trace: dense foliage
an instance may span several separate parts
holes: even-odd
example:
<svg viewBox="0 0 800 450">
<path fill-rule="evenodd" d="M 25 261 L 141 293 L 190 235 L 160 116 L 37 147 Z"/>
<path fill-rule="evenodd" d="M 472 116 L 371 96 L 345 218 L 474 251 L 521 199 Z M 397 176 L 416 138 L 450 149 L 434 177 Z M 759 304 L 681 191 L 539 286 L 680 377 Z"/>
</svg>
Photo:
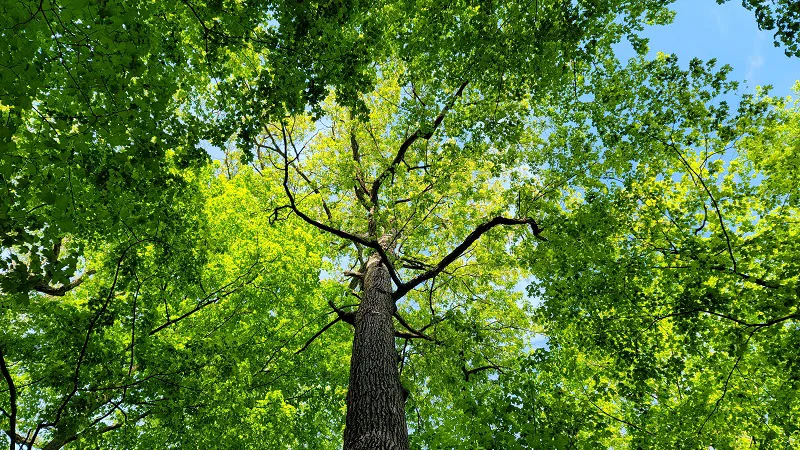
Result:
<svg viewBox="0 0 800 450">
<path fill-rule="evenodd" d="M 391 276 L 394 333 L 410 448 L 792 448 L 800 444 L 798 265 L 800 114 L 796 101 L 740 91 L 727 66 L 663 54 L 647 59 L 647 42 L 636 34 L 646 26 L 670 22 L 669 0 L 612 0 L 491 2 L 163 1 L 156 2 L 45 0 L 0 3 L 0 425 L 11 448 L 342 448 L 354 326 L 361 319 L 368 261 L 376 257 Z M 798 55 L 796 3 L 745 1 L 763 28 L 774 29 L 787 54 Z M 637 56 L 621 62 L 613 52 L 625 40 Z M 222 161 L 210 161 L 205 148 L 223 149 Z"/>
</svg>

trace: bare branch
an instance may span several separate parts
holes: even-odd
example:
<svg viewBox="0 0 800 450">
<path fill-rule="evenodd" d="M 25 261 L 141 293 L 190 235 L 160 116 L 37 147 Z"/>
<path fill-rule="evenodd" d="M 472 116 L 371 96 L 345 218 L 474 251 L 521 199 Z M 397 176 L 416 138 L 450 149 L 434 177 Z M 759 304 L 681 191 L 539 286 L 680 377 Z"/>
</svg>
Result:
<svg viewBox="0 0 800 450">
<path fill-rule="evenodd" d="M 313 226 L 341 238 L 358 243 L 364 246 L 375 249 L 380 248 L 379 244 L 375 241 L 370 241 L 357 235 L 346 232 L 320 222 L 313 219 L 307 215 L 298 208 L 293 194 L 289 185 L 289 167 L 293 161 L 288 160 L 288 156 L 284 150 L 283 152 L 279 152 L 284 160 L 284 165 L 283 169 L 284 173 L 283 187 L 289 201 L 289 208 L 304 221 Z"/>
<path fill-rule="evenodd" d="M 423 339 L 432 340 L 432 339 L 424 337 L 424 336 L 399 331 L 395 331 L 394 336 L 398 338 L 409 339 Z"/>
</svg>

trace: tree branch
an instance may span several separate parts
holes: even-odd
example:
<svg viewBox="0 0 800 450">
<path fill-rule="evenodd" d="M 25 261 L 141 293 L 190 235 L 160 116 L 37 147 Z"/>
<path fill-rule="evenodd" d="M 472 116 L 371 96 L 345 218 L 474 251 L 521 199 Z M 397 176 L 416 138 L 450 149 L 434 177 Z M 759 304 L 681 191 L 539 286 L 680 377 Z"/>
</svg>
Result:
<svg viewBox="0 0 800 450">
<path fill-rule="evenodd" d="M 322 205 L 328 219 L 330 222 L 332 219 L 332 214 L 327 203 L 324 198 L 322 198 L 321 192 L 317 186 L 315 186 L 311 179 L 306 176 L 297 166 L 294 166 L 295 172 L 303 178 L 315 194 L 319 195 L 321 200 Z"/>
<path fill-rule="evenodd" d="M 342 319 L 341 315 L 336 317 L 335 319 L 326 325 L 319 331 L 308 340 L 303 347 L 296 351 L 295 354 L 299 354 L 308 348 L 313 341 L 320 336 L 331 327 Z"/>
<path fill-rule="evenodd" d="M 716 199 L 701 176 L 694 169 L 689 163 L 677 147 L 674 141 L 672 140 L 667 144 L 671 147 L 685 167 L 688 169 L 693 180 L 698 181 L 709 197 L 716 212 L 725 241 L 727 245 L 727 249 L 733 265 L 733 272 L 738 272 L 737 263 L 734 255 L 730 238 L 719 206 Z"/>
<path fill-rule="evenodd" d="M 354 189 L 357 199 L 362 206 L 368 211 L 370 210 L 366 197 L 369 193 L 367 189 L 361 169 L 361 161 L 358 143 L 355 136 L 355 132 L 351 130 L 350 137 L 350 141 L 353 158 L 356 164 L 356 168 L 355 181 L 357 182 Z"/>
<path fill-rule="evenodd" d="M 66 293 L 79 286 L 84 282 L 86 278 L 95 274 L 96 270 L 88 270 L 79 277 L 70 283 L 57 287 L 53 287 L 46 283 L 40 283 L 34 286 L 33 289 L 38 292 L 49 295 L 61 297 L 65 295 Z"/>
<path fill-rule="evenodd" d="M 339 237 L 375 250 L 379 254 L 393 281 L 398 287 L 404 284 L 399 278 L 394 267 L 385 251 L 377 241 L 369 240 L 354 234 L 349 233 L 318 221 L 308 216 L 298 208 L 295 198 L 289 186 L 289 166 L 293 163 L 289 160 L 285 150 L 282 152 L 278 152 L 284 160 L 283 173 L 284 171 L 283 187 L 289 201 L 289 208 L 305 222 L 319 229 L 327 232 Z"/>
<path fill-rule="evenodd" d="M 727 376 L 723 385 L 722 393 L 716 401 L 712 410 L 706 417 L 696 433 L 697 437 L 701 435 L 707 423 L 718 410 L 721 403 L 724 399 L 728 391 L 731 378 L 746 352 L 748 344 L 755 333 L 760 328 L 757 328 L 751 331 L 743 346 L 739 355 L 738 354 L 733 365 Z"/>
<path fill-rule="evenodd" d="M 482 371 L 494 369 L 502 373 L 506 373 L 502 369 L 502 367 L 497 365 L 487 365 L 471 369 L 466 369 L 466 367 L 462 367 L 462 371 L 464 374 L 465 381 L 469 382 L 469 377 L 474 374 Z"/>
<path fill-rule="evenodd" d="M 222 299 L 234 293 L 252 281 L 252 280 L 244 282 L 230 290 L 226 290 L 237 283 L 241 280 L 249 275 L 258 263 L 258 260 L 250 266 L 246 272 L 240 275 L 235 279 L 209 294 L 206 297 L 199 301 L 197 305 L 189 311 L 179 316 L 169 320 L 149 332 L 147 336 L 151 336 L 176 323 L 190 316 L 208 306 L 218 302 Z"/>
<path fill-rule="evenodd" d="M 68 404 L 73 397 L 78 392 L 81 366 L 85 358 L 89 343 L 95 327 L 102 315 L 106 312 L 113 297 L 118 280 L 122 263 L 128 251 L 143 241 L 137 240 L 126 247 L 121 254 L 116 264 L 115 274 L 104 303 L 90 321 L 83 344 L 79 352 L 73 375 L 71 390 L 64 397 L 57 410 L 53 421 L 49 423 L 43 423 L 36 427 L 32 440 L 35 442 L 38 432 L 43 428 L 55 427 L 59 422 Z"/>
<path fill-rule="evenodd" d="M 676 312 L 655 317 L 650 326 L 652 326 L 658 321 L 669 318 L 697 313 L 701 313 L 722 318 L 730 321 L 747 328 L 752 328 L 759 329 L 769 327 L 793 319 L 800 319 L 800 312 L 795 312 L 788 315 L 772 319 L 766 322 L 756 323 L 752 323 L 726 314 L 699 308 L 694 308 L 689 310 Z"/>
<path fill-rule="evenodd" d="M 435 267 L 419 275 L 403 285 L 398 286 L 397 290 L 393 294 L 393 300 L 397 301 L 418 285 L 436 276 L 468 250 L 470 246 L 484 234 L 493 228 L 500 225 L 518 225 L 529 224 L 535 237 L 543 241 L 547 241 L 547 239 L 541 236 L 541 230 L 536 222 L 530 218 L 509 218 L 498 216 L 480 225 L 465 238 L 463 242 L 442 259 Z"/>
<path fill-rule="evenodd" d="M 413 337 L 414 337 L 431 341 L 435 340 L 424 333 L 416 329 L 409 325 L 401 315 L 396 311 L 395 311 L 393 315 L 404 328 L 411 332 Z"/>
<path fill-rule="evenodd" d="M 151 414 L 153 411 L 148 411 L 139 415 L 129 420 L 125 420 L 105 426 L 93 432 L 86 429 L 80 432 L 64 438 L 55 438 L 42 447 L 42 450 L 59 450 L 69 443 L 75 441 L 88 434 L 99 435 L 118 429 L 130 422 L 135 423 Z"/>
<path fill-rule="evenodd" d="M 584 393 L 586 400 L 600 412 L 604 415 L 614 420 L 624 424 L 632 428 L 645 433 L 651 436 L 653 435 L 653 433 L 624 419 L 618 417 L 611 414 L 607 412 L 598 405 L 591 400 L 586 393 Z"/>
<path fill-rule="evenodd" d="M 378 193 L 383 182 L 389 176 L 394 174 L 397 167 L 404 159 L 407 151 L 419 138 L 430 139 L 443 121 L 445 117 L 456 101 L 462 94 L 469 81 L 464 81 L 447 102 L 437 117 L 436 117 L 430 130 L 423 134 L 422 128 L 417 129 L 402 142 L 395 157 L 388 167 L 376 178 L 372 184 L 370 191 L 370 197 L 373 203 L 377 205 Z"/>
<path fill-rule="evenodd" d="M 16 386 L 7 367 L 3 350 L 3 348 L 0 348 L 0 370 L 9 388 L 10 414 L 8 415 L 9 419 L 9 428 L 7 432 L 10 439 L 10 450 L 14 450 L 16 441 L 18 440 L 18 436 L 16 432 L 17 404 L 17 397 Z"/>
<path fill-rule="evenodd" d="M 328 303 L 331 308 L 336 312 L 339 318 L 344 322 L 349 324 L 353 326 L 355 325 L 355 312 L 348 312 L 344 311 L 336 306 L 333 302 L 329 300 Z"/>
<path fill-rule="evenodd" d="M 289 186 L 289 166 L 293 163 L 289 160 L 285 150 L 278 152 L 284 160 L 283 173 L 284 171 L 283 187 L 289 201 L 289 208 L 305 222 L 319 229 L 327 232 L 344 239 L 355 242 L 367 247 L 375 249 L 381 248 L 376 241 L 370 241 L 357 235 L 346 232 L 320 222 L 313 219 L 304 213 L 298 208 L 293 194 Z"/>
</svg>

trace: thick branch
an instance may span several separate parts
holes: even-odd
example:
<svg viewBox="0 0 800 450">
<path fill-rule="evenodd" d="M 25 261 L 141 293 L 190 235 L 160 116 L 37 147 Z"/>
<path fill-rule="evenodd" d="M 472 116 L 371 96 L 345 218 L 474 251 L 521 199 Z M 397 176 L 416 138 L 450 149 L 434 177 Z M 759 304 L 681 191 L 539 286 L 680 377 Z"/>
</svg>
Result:
<svg viewBox="0 0 800 450">
<path fill-rule="evenodd" d="M 32 288 L 38 292 L 53 296 L 64 296 L 66 293 L 79 286 L 84 282 L 86 278 L 96 273 L 96 270 L 88 270 L 79 277 L 70 283 L 57 287 L 53 287 L 46 283 L 39 283 Z"/>
<path fill-rule="evenodd" d="M 406 138 L 401 144 L 395 157 L 388 167 L 373 181 L 370 191 L 370 194 L 373 204 L 377 204 L 378 193 L 383 182 L 389 176 L 394 174 L 397 167 L 404 160 L 407 150 L 421 137 L 425 139 L 430 139 L 443 121 L 445 117 L 456 101 L 462 94 L 469 81 L 464 81 L 450 98 L 434 121 L 430 130 L 425 133 L 419 128 Z"/>
<path fill-rule="evenodd" d="M 433 268 L 419 275 L 403 285 L 399 285 L 397 289 L 393 294 L 393 299 L 397 301 L 417 286 L 426 281 L 436 276 L 462 255 L 476 241 L 484 234 L 493 228 L 500 225 L 520 225 L 529 224 L 535 237 L 543 241 L 547 240 L 541 236 L 541 230 L 536 222 L 530 218 L 508 218 L 498 216 L 485 223 L 480 225 L 466 237 L 464 241 L 447 255 Z"/>
<path fill-rule="evenodd" d="M 10 449 L 14 450 L 16 441 L 18 440 L 18 436 L 16 432 L 17 404 L 17 397 L 16 386 L 7 367 L 2 347 L 0 350 L 0 370 L 9 388 L 10 413 L 9 416 L 9 428 L 7 432 L 10 439 Z"/>
<path fill-rule="evenodd" d="M 339 319 L 340 319 L 344 322 L 354 326 L 355 322 L 355 312 L 347 312 L 343 310 L 338 307 L 331 301 L 327 302 L 331 308 L 337 313 Z"/>
</svg>

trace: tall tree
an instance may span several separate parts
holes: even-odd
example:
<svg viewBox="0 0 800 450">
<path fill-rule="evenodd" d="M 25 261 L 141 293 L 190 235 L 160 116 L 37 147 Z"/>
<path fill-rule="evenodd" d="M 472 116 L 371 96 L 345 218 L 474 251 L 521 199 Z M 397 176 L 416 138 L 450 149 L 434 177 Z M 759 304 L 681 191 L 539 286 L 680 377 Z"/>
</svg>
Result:
<svg viewBox="0 0 800 450">
<path fill-rule="evenodd" d="M 711 202 L 697 240 L 667 248 L 683 263 L 768 289 L 773 280 L 739 264 L 734 229 L 749 229 L 743 214 L 727 227 L 709 161 L 679 147 L 715 139 L 717 150 L 743 136 L 766 140 L 765 102 L 747 102 L 733 123 L 724 105 L 711 100 L 733 88 L 721 74 L 695 61 L 687 73 L 671 57 L 619 66 L 612 46 L 627 37 L 640 54 L 647 43 L 635 36 L 645 23 L 667 23 L 669 1 L 384 2 L 17 2 L 3 6 L 0 112 L 6 126 L 0 151 L 0 295 L 4 332 L 0 341 L 0 372 L 7 387 L 1 394 L 11 446 L 57 448 L 78 439 L 101 447 L 111 441 L 122 447 L 186 445 L 242 448 L 242 433 L 236 431 L 239 419 L 260 439 L 247 445 L 314 445 L 324 448 L 338 424 L 334 414 L 310 415 L 308 402 L 335 408 L 344 378 L 329 359 L 321 370 L 333 383 L 287 357 L 296 343 L 299 362 L 324 341 L 343 360 L 338 321 L 353 325 L 344 443 L 345 449 L 491 445 L 493 433 L 475 418 L 487 414 L 470 394 L 510 403 L 531 397 L 526 389 L 555 385 L 564 393 L 583 382 L 585 371 L 565 381 L 536 372 L 562 355 L 593 361 L 621 343 L 608 337 L 593 348 L 575 326 L 617 306 L 612 301 L 582 310 L 603 289 L 620 289 L 629 274 L 602 257 L 614 223 L 675 241 L 637 197 L 657 193 L 689 223 L 700 199 L 686 204 L 661 185 L 686 168 L 682 188 Z M 635 399 L 627 416 L 608 410 L 595 396 L 590 399 L 609 419 L 585 422 L 608 430 L 617 423 L 613 442 L 671 445 L 677 433 L 652 440 L 641 385 L 653 358 L 662 357 L 653 339 L 645 351 L 626 351 L 617 404 Z M 506 393 L 488 381 L 520 367 L 519 355 L 531 346 L 531 309 L 513 289 L 524 276 L 535 274 L 539 293 L 550 299 L 540 320 L 565 348 L 521 363 L 530 376 L 513 378 Z M 675 316 L 730 317 L 738 326 L 760 331 L 794 324 L 793 312 L 762 317 L 764 309 L 725 311 L 698 308 L 696 299 L 710 280 L 693 276 L 697 289 L 684 295 L 693 308 L 664 311 Z M 236 140 L 244 160 L 253 162 L 252 170 L 228 159 L 227 181 L 197 172 L 205 157 L 199 140 L 222 146 Z M 635 278 L 638 293 L 668 297 L 688 279 Z M 509 430 L 535 445 L 569 445 L 554 427 L 532 434 L 529 426 Z M 559 420 L 590 408 L 556 404 Z M 755 341 L 723 334 L 723 341 L 740 349 Z M 418 442 L 409 443 L 405 411 L 416 411 L 411 427 Z M 559 401 L 552 396 L 535 397 L 537 407 L 548 408 Z M 729 382 L 706 417 L 716 419 Z M 135 425 L 149 432 L 141 440 L 136 432 L 108 435 Z M 574 281 L 586 272 L 596 276 L 589 287 Z M 296 227 L 300 221 L 324 233 L 313 235 Z M 614 190 L 609 176 L 622 179 L 627 190 Z M 424 413 L 450 407 L 451 418 Z M 235 197 L 232 211 L 215 195 Z M 620 275 L 599 287 L 598 274 Z M 308 325 L 334 315 L 313 334 Z M 775 198 L 791 195 L 788 181 Z"/>
<path fill-rule="evenodd" d="M 528 337 L 523 305 L 511 294 L 498 294 L 498 290 L 511 290 L 521 275 L 511 257 L 502 258 L 522 239 L 546 241 L 531 202 L 551 189 L 538 174 L 520 170 L 538 156 L 553 148 L 538 135 L 545 128 L 548 104 L 577 96 L 578 76 L 594 59 L 609 57 L 613 43 L 638 29 L 641 20 L 668 20 L 671 16 L 657 4 L 610 2 L 569 5 L 563 2 L 542 2 L 528 10 L 517 4 L 452 5 L 449 10 L 422 15 L 411 9 L 388 10 L 386 14 L 397 14 L 411 30 L 405 38 L 409 47 L 436 37 L 445 41 L 438 51 L 405 52 L 380 64 L 378 90 L 363 99 L 365 110 L 340 105 L 336 92 L 320 109 L 263 124 L 264 117 L 247 117 L 237 136 L 261 172 L 274 168 L 281 172 L 287 202 L 274 210 L 276 219 L 290 211 L 308 224 L 345 242 L 338 253 L 330 256 L 346 267 L 359 304 L 354 312 L 331 303 L 338 316 L 335 321 L 345 321 L 354 327 L 344 444 L 345 449 L 409 448 L 404 404 L 408 393 L 401 383 L 400 370 L 406 362 L 405 352 L 418 347 L 433 355 L 438 344 L 449 344 L 464 380 L 486 371 L 502 371 L 512 357 L 508 350 L 523 348 Z M 223 86 L 224 98 L 217 104 L 223 118 L 238 117 L 226 109 L 232 91 Z M 616 8 L 627 8 L 630 14 L 619 20 Z M 399 358 L 395 338 L 406 339 Z M 261 128 L 254 132 L 245 125 L 261 121 Z M 503 239 L 500 229 L 517 228 Z M 477 246 L 484 234 L 494 238 Z M 488 350 L 490 346 L 505 348 L 502 352 Z M 456 300 L 466 295 L 465 305 Z"/>
</svg>

